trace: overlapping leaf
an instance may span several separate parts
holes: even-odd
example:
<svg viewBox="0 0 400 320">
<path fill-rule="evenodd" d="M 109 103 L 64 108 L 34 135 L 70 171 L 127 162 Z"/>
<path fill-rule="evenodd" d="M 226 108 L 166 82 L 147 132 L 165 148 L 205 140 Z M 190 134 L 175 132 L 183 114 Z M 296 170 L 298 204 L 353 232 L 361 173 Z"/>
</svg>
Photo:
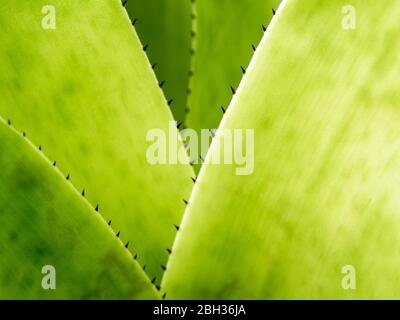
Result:
<svg viewBox="0 0 400 320">
<path fill-rule="evenodd" d="M 116 233 L 120 230 L 120 236 L 124 243 L 130 241 L 129 250 L 135 255 L 151 277 L 157 277 L 157 284 L 162 273 L 161 265 L 166 263 L 168 256 L 166 249 L 171 246 L 176 232 L 173 224 L 179 224 L 185 205 L 181 199 L 187 198 L 192 187 L 190 165 L 151 165 L 145 156 L 150 143 L 145 139 L 150 130 L 156 128 L 168 133 L 172 115 L 137 36 L 120 1 L 88 1 L 38 0 L 4 2 L 0 3 L 0 100 L 0 113 L 4 118 L 9 119 L 37 145 L 41 145 L 51 160 L 56 160 L 58 166 L 84 194 L 94 207 L 98 204 L 100 212 L 107 221 L 111 220 Z M 170 143 L 178 142 L 178 130 L 172 130 Z M 55 29 L 49 28 L 52 17 L 56 19 Z"/>
<path fill-rule="evenodd" d="M 379 2 L 355 0 L 350 8 L 347 1 L 287 0 L 274 19 L 219 129 L 255 129 L 254 173 L 246 176 L 236 176 L 237 165 L 204 165 L 198 179 L 169 262 L 163 285 L 170 298 L 240 298 L 245 299 L 298 298 L 400 298 L 400 280 L 398 272 L 400 239 L 399 190 L 400 171 L 399 112 L 400 97 L 398 89 L 400 63 L 397 55 L 400 50 L 398 18 L 400 14 L 400 6 L 397 0 L 386 1 L 384 6 Z M 206 161 L 217 152 L 223 136 L 218 133 Z M 350 289 L 347 276 L 353 277 Z"/>
<path fill-rule="evenodd" d="M 103 220 L 71 184 L 67 183 L 64 176 L 41 154 L 37 147 L 28 142 L 22 135 L 9 127 L 0 118 L 0 223 L 1 227 L 0 238 L 0 299 L 157 299 L 158 295 L 150 281 L 130 253 Z"/>
</svg>

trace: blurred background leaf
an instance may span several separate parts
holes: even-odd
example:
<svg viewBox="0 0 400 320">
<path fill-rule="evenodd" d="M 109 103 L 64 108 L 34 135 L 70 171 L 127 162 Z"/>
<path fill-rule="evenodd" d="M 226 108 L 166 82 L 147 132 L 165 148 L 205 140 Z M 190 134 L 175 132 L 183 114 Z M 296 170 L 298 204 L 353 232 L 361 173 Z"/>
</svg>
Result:
<svg viewBox="0 0 400 320">
<path fill-rule="evenodd" d="M 128 0 L 125 5 L 129 15 L 141 40 L 144 45 L 149 44 L 146 52 L 151 63 L 154 67 L 155 72 L 160 83 L 166 82 L 162 85 L 167 100 L 173 99 L 171 106 L 172 111 L 176 120 L 181 123 L 184 119 L 184 114 L 187 103 L 188 74 L 190 67 L 191 33 L 191 0 Z"/>
<path fill-rule="evenodd" d="M 256 48 L 273 15 L 273 10 L 278 8 L 280 0 L 195 0 L 195 30 L 195 53 L 192 59 L 190 86 L 190 93 L 188 103 L 188 112 L 185 123 L 189 127 L 197 130 L 204 129 L 217 129 L 223 114 L 222 108 L 226 109 L 232 98 L 232 89 L 236 90 L 249 63 L 254 53 L 252 46 Z M 205 159 L 206 151 L 200 155 Z M 200 166 L 195 166 L 197 172 Z"/>
</svg>

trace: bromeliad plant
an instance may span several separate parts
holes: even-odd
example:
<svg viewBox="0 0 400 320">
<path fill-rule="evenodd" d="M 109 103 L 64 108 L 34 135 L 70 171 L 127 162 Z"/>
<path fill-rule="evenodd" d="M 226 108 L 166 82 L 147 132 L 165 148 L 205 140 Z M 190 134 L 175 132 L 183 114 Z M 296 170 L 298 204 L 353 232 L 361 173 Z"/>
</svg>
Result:
<svg viewBox="0 0 400 320">
<path fill-rule="evenodd" d="M 260 0 L 221 1 L 157 0 L 89 0 L 85 1 L 41 0 L 0 3 L 0 238 L 0 297 L 4 299 L 184 299 L 399 298 L 400 188 L 399 96 L 397 92 L 400 4 L 395 0 L 380 2 L 353 0 L 350 6 L 346 0 L 286 0 L 276 9 L 280 1 Z M 146 133 L 155 127 L 167 132 L 174 113 L 178 128 L 184 124 L 197 130 L 216 127 L 223 118 L 198 177 L 190 164 L 150 165 L 146 160 Z M 234 166 L 208 164 L 222 139 L 221 129 L 255 129 L 254 174 L 237 177 Z M 57 24 L 45 29 L 43 16 L 55 15 Z M 177 127 L 172 143 L 182 144 Z M 47 286 L 47 272 L 57 275 Z M 261 28 L 267 32 L 258 46 Z M 176 110 L 170 95 L 176 95 Z"/>
</svg>

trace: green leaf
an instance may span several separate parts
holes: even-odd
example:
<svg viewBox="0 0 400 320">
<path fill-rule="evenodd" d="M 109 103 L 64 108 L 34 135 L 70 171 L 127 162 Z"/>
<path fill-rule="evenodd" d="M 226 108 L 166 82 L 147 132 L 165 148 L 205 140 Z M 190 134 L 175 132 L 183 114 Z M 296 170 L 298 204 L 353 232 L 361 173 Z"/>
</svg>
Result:
<svg viewBox="0 0 400 320">
<path fill-rule="evenodd" d="M 223 115 L 221 106 L 226 109 L 232 97 L 231 87 L 236 90 L 243 75 L 242 68 L 246 69 L 253 55 L 252 45 L 257 46 L 263 34 L 263 27 L 267 27 L 273 15 L 272 9 L 278 7 L 280 0 L 195 0 L 195 7 L 195 54 L 192 59 L 192 66 L 193 76 L 190 83 L 191 94 L 188 101 L 189 112 L 186 119 L 187 126 L 196 130 L 217 128 Z"/>
<path fill-rule="evenodd" d="M 36 145 L 40 145 L 52 161 L 57 161 L 57 165 L 79 190 L 84 190 L 85 196 L 95 208 L 99 204 L 99 210 L 107 222 L 112 219 L 112 226 L 124 242 L 130 241 L 129 248 L 152 278 L 157 277 L 157 284 L 163 272 L 160 265 L 165 265 L 168 258 L 167 248 L 171 246 L 176 233 L 174 224 L 179 224 L 185 205 L 182 200 L 190 195 L 192 170 L 189 165 L 151 165 L 146 158 L 146 153 L 152 142 L 146 141 L 147 133 L 156 127 L 168 133 L 169 123 L 173 119 L 164 97 L 136 34 L 120 1 L 94 1 L 35 0 L 14 2 L 7 1 L 0 4 L 1 47 L 0 54 L 0 114 L 6 119 L 11 119 L 16 128 L 25 132 Z M 42 29 L 42 18 L 47 26 L 48 11 L 41 12 L 49 5 L 54 7 L 56 15 L 56 29 Z M 173 129 L 173 137 L 170 142 L 178 142 L 178 131 Z"/>
<path fill-rule="evenodd" d="M 188 72 L 190 68 L 191 33 L 191 4 L 189 0 L 128 0 L 125 6 L 143 44 L 148 44 L 147 54 L 152 65 L 156 64 L 154 69 L 160 83 L 163 83 L 162 87 L 168 100 L 174 99 L 171 105 L 172 112 L 178 122 L 183 122 L 185 110 L 187 103 Z"/>
<path fill-rule="evenodd" d="M 89 204 L 65 178 L 38 149 L 0 119 L 0 233 L 0 250 L 1 254 L 0 273 L 0 299 L 157 299 L 158 295 L 154 288 L 131 254 L 102 219 Z M 49 272 L 49 266 L 55 267 Z"/>
<path fill-rule="evenodd" d="M 400 26 L 398 22 L 400 3 L 396 0 L 385 1 L 385 5 L 372 1 L 353 0 L 349 11 L 348 1 L 287 0 L 276 15 L 222 123 L 207 160 L 217 153 L 222 129 L 255 129 L 254 173 L 246 176 L 236 176 L 237 165 L 204 165 L 199 176 L 169 262 L 163 284 L 169 298 L 278 299 L 329 299 L 400 298 L 400 280 L 398 276 L 400 233 L 399 205 L 400 157 L 400 98 L 398 90 L 400 62 L 398 58 Z M 356 29 L 346 29 L 351 24 L 352 12 L 356 13 Z"/>
</svg>

